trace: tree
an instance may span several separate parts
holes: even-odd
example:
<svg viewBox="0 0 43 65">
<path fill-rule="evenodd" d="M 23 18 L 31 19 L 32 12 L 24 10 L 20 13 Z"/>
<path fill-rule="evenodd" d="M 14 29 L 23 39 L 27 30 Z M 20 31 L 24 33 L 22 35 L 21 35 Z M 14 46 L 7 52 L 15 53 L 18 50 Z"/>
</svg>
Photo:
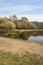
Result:
<svg viewBox="0 0 43 65">
<path fill-rule="evenodd" d="M 14 15 L 9 18 L 13 21 L 17 20 L 17 19 L 16 15 Z"/>
<path fill-rule="evenodd" d="M 22 17 L 21 20 L 25 21 L 29 21 L 28 20 L 26 17 Z"/>
<path fill-rule="evenodd" d="M 15 29 L 16 27 L 16 26 L 13 22 L 8 19 L 9 18 L 3 17 L 5 18 L 0 18 L 0 28 L 9 29 L 10 30 L 11 29 Z"/>
</svg>

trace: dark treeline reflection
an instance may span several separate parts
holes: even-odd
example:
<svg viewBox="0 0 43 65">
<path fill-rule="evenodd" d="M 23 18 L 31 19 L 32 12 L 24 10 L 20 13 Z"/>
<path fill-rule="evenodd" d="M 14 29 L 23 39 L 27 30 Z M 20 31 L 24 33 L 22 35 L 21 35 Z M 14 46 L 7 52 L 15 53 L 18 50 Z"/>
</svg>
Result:
<svg viewBox="0 0 43 65">
<path fill-rule="evenodd" d="M 28 31 L 30 32 L 26 31 L 21 33 L 17 32 L 16 31 L 16 35 L 15 33 L 13 34 L 6 33 L 0 32 L 0 37 L 4 37 L 3 36 L 5 37 L 16 38 L 27 40 L 29 40 L 27 39 L 31 36 L 43 36 L 43 31 Z"/>
<path fill-rule="evenodd" d="M 42 31 L 39 31 L 35 32 L 23 32 L 21 35 L 20 33 L 20 37 L 23 39 L 27 39 L 26 40 L 31 36 L 43 36 L 43 32 Z"/>
</svg>

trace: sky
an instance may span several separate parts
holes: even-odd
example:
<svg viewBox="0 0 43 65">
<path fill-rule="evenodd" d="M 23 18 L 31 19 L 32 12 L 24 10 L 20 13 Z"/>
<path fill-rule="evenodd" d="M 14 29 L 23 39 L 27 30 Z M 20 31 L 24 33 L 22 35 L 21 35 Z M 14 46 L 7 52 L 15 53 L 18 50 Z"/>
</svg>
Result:
<svg viewBox="0 0 43 65">
<path fill-rule="evenodd" d="M 43 0 L 0 0 L 0 17 L 9 17 L 13 15 L 15 15 L 19 18 L 23 17 L 23 16 L 27 17 L 30 21 L 37 21 L 41 22 L 39 21 L 43 22 Z"/>
</svg>

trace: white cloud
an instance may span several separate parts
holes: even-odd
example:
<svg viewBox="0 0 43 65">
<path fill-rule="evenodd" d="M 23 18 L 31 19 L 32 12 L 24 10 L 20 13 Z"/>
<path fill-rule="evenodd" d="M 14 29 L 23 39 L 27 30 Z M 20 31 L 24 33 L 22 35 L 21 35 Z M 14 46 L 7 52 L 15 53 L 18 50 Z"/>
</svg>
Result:
<svg viewBox="0 0 43 65">
<path fill-rule="evenodd" d="M 28 5 L 28 4 L 27 5 L 14 5 L 13 7 L 12 5 L 8 5 L 6 6 L 4 5 L 4 6 L 0 6 L 0 12 L 2 12 L 5 11 L 4 14 L 0 13 L 0 16 L 4 17 L 4 16 L 9 17 L 10 15 L 16 14 L 18 16 L 18 18 L 22 17 L 22 16 L 26 16 L 29 20 L 33 20 L 33 21 L 43 21 L 43 14 L 40 14 L 38 15 L 38 14 L 37 15 L 35 14 L 35 15 L 33 14 L 32 16 L 31 13 L 27 15 L 26 14 L 22 15 L 24 11 L 25 12 L 25 11 L 33 11 L 34 12 L 34 10 L 36 10 L 36 9 L 41 9 L 42 7 L 41 6 L 37 6 L 37 5 L 35 6 L 35 5 Z M 6 11 L 9 11 L 9 14 L 8 15 Z M 6 12 L 6 13 L 5 12 Z M 22 13 L 22 14 L 21 14 Z"/>
<path fill-rule="evenodd" d="M 41 9 L 43 7 L 39 6 L 29 5 L 20 5 L 8 6 L 9 5 L 5 6 L 5 5 L 1 7 L 0 6 L 0 11 L 7 11 L 5 10 L 9 11 L 13 11 L 11 12 L 15 11 L 18 12 L 27 11 L 31 11 L 37 9 Z"/>
<path fill-rule="evenodd" d="M 19 19 L 24 16 L 26 17 L 31 21 L 36 21 L 43 22 L 43 14 L 38 14 L 40 15 L 17 15 L 17 16 Z"/>
</svg>

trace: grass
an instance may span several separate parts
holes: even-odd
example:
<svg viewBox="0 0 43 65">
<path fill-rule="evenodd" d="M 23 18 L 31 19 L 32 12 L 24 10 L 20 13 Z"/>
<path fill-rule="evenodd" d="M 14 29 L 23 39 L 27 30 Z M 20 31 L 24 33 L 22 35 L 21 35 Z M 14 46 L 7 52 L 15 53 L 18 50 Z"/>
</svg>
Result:
<svg viewBox="0 0 43 65">
<path fill-rule="evenodd" d="M 9 32 L 11 33 L 6 33 L 2 36 L 9 37 L 19 38 L 19 37 L 18 33 L 14 32 Z"/>
<path fill-rule="evenodd" d="M 13 54 L 9 52 L 6 52 L 0 51 L 0 65 L 43 65 L 43 58 L 38 55 L 29 53 L 27 51 L 26 53 L 21 55 L 17 54 Z"/>
<path fill-rule="evenodd" d="M 43 29 L 20 29 L 10 30 L 0 29 L 0 31 L 7 32 L 20 32 L 20 31 L 24 32 L 35 31 L 43 31 Z"/>
</svg>

